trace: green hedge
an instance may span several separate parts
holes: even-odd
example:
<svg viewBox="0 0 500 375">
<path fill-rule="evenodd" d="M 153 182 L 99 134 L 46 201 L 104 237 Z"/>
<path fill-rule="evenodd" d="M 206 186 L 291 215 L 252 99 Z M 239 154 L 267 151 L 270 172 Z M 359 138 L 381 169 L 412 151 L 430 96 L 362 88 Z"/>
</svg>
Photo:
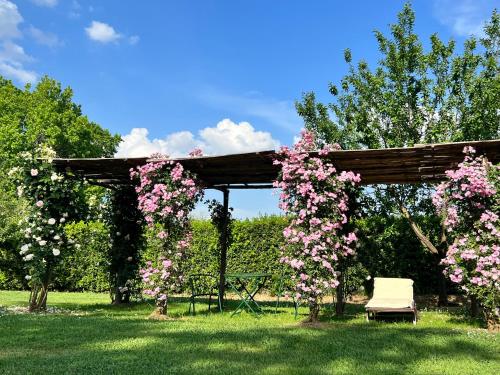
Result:
<svg viewBox="0 0 500 375">
<path fill-rule="evenodd" d="M 110 245 L 108 229 L 104 223 L 100 222 L 86 222 L 71 223 L 66 226 L 66 232 L 69 238 L 74 240 L 76 244 L 73 253 L 66 257 L 55 272 L 57 276 L 53 283 L 54 287 L 59 290 L 80 291 L 88 291 L 101 292 L 109 290 L 109 278 L 108 271 L 109 265 L 108 254 Z"/>
<path fill-rule="evenodd" d="M 372 217 L 357 220 L 356 224 L 359 240 L 358 259 L 363 276 L 367 272 L 370 276 L 409 277 L 415 281 L 415 293 L 437 293 L 437 268 L 434 256 L 422 248 L 405 220 L 397 217 Z M 109 234 L 105 225 L 99 222 L 79 223 L 67 225 L 68 235 L 81 245 L 60 265 L 58 275 L 54 282 L 55 288 L 59 290 L 79 291 L 83 290 L 96 291 L 109 291 L 108 262 L 107 255 L 109 251 Z M 282 270 L 279 260 L 283 239 L 282 232 L 287 222 L 286 218 L 278 216 L 266 216 L 247 220 L 237 220 L 233 221 L 232 242 L 228 250 L 227 272 L 245 272 L 260 271 L 280 275 Z M 193 232 L 193 241 L 188 253 L 188 273 L 201 273 L 218 274 L 219 255 L 216 230 L 208 220 L 194 220 L 192 224 Z M 0 288 L 18 289 L 23 283 L 22 271 L 17 267 L 13 269 L 5 269 L 0 272 Z M 141 262 L 154 258 L 159 254 L 159 244 L 150 234 L 146 232 L 146 245 L 141 252 Z M 438 227 L 437 223 L 425 218 L 420 218 L 420 224 L 426 231 Z M 3 253 L 6 261 L 9 252 L 15 259 L 17 254 L 0 249 L 0 261 Z M 367 281 L 364 285 L 370 292 L 371 282 Z"/>
</svg>

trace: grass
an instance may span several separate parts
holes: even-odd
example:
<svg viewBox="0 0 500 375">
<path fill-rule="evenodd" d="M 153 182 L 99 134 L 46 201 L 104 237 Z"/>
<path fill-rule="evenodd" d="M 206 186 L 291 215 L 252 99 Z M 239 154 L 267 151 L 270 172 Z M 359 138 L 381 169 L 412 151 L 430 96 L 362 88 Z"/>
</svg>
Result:
<svg viewBox="0 0 500 375">
<path fill-rule="evenodd" d="M 89 293 L 49 293 L 49 305 L 61 309 L 49 314 L 32 314 L 16 313 L 12 306 L 24 306 L 28 296 L 26 292 L 0 291 L 0 353 L 0 374 L 7 374 L 301 374 L 500 374 L 500 349 L 499 336 L 488 332 L 459 315 L 435 311 L 421 312 L 420 320 L 416 326 L 406 322 L 365 322 L 360 305 L 348 305 L 347 316 L 341 319 L 325 318 L 324 324 L 318 327 L 303 326 L 293 317 L 292 308 L 283 309 L 277 314 L 268 313 L 258 318 L 245 313 L 231 317 L 229 312 L 208 314 L 202 305 L 197 306 L 198 314 L 194 317 L 186 315 L 188 305 L 184 299 L 175 300 L 172 306 L 173 320 L 157 321 L 145 319 L 153 309 L 147 304 L 137 304 L 125 307 L 110 306 L 108 295 Z"/>
</svg>

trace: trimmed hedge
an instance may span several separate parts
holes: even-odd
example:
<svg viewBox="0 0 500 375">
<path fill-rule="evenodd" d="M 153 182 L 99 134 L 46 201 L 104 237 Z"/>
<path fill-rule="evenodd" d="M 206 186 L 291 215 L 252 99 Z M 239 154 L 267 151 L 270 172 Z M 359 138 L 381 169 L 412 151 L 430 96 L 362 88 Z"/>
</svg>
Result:
<svg viewBox="0 0 500 375">
<path fill-rule="evenodd" d="M 368 274 L 372 277 L 409 277 L 415 281 L 415 290 L 416 294 L 436 293 L 438 271 L 435 257 L 423 248 L 404 219 L 395 217 L 387 217 L 377 216 L 357 220 L 355 226 L 358 232 L 359 242 L 357 259 L 359 263 L 356 279 Z M 108 259 L 109 247 L 109 234 L 105 224 L 98 222 L 69 224 L 67 228 L 68 235 L 81 245 L 60 266 L 54 286 L 58 290 L 81 291 L 109 291 Z M 235 220 L 232 225 L 232 241 L 228 250 L 227 272 L 247 272 L 258 271 L 281 275 L 283 266 L 279 263 L 280 248 L 284 242 L 282 232 L 287 223 L 287 218 L 279 216 L 264 216 L 245 220 Z M 217 232 L 209 220 L 192 220 L 193 241 L 188 253 L 188 273 L 200 273 L 218 275 L 219 254 L 217 242 Z M 17 270 L 4 270 L 0 275 L 0 287 L 16 289 L 23 284 L 23 274 Z M 146 233 L 146 245 L 140 254 L 142 263 L 157 256 L 160 247 L 150 233 Z M 431 219 L 420 218 L 420 224 L 426 231 L 438 227 Z M 371 289 L 371 281 L 365 281 L 364 285 L 369 293 Z"/>
</svg>

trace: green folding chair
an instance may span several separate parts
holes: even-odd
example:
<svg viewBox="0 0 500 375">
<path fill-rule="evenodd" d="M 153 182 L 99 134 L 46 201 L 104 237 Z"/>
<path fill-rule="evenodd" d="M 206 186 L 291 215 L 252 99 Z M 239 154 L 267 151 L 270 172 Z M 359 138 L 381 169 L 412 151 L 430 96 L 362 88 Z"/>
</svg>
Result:
<svg viewBox="0 0 500 375">
<path fill-rule="evenodd" d="M 189 307 L 189 313 L 195 316 L 195 303 L 197 297 L 208 297 L 208 311 L 211 311 L 212 297 L 216 297 L 217 299 L 219 311 L 222 312 L 222 308 L 220 299 L 218 293 L 218 279 L 216 276 L 208 274 L 193 274 L 189 276 L 189 284 L 191 292 Z"/>
</svg>

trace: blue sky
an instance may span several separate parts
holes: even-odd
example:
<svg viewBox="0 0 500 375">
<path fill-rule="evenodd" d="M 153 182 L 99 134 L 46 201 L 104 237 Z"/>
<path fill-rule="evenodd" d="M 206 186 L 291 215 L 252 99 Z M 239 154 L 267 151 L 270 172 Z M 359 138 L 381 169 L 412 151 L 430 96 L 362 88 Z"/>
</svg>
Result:
<svg viewBox="0 0 500 375">
<path fill-rule="evenodd" d="M 347 70 L 342 58 L 344 48 L 351 48 L 354 60 L 364 59 L 373 65 L 379 58 L 372 30 L 387 31 L 405 1 L 298 1 L 288 0 L 166 1 L 0 0 L 0 73 L 20 85 L 38 80 L 44 73 L 73 88 L 76 100 L 90 119 L 125 137 L 118 156 L 135 156 L 160 151 L 174 155 L 184 154 L 195 146 L 201 146 L 208 154 L 215 154 L 266 149 L 292 143 L 302 126 L 292 104 L 306 91 L 315 91 L 320 99 L 328 101 L 327 82 L 338 82 Z M 495 1 L 451 0 L 414 1 L 417 33 L 425 40 L 435 31 L 444 39 L 453 38 L 460 44 L 469 35 L 478 35 L 494 7 Z M 235 192 L 230 200 L 238 217 L 277 212 L 277 198 L 269 191 Z"/>
</svg>

